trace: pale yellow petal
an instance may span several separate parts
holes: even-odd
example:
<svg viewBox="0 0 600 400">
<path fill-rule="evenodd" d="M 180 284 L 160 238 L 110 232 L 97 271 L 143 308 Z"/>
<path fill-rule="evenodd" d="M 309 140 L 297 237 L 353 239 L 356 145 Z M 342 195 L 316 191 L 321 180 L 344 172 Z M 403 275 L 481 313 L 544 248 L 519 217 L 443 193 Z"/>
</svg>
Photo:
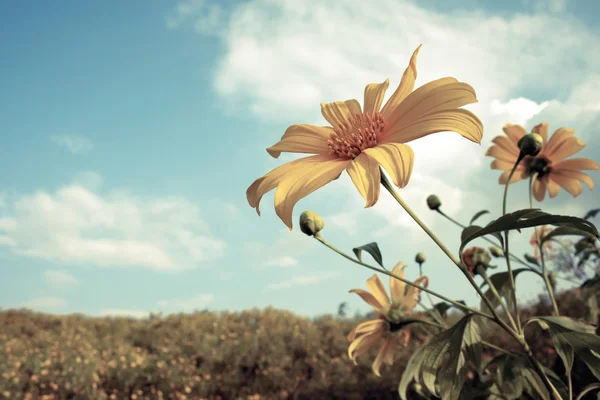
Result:
<svg viewBox="0 0 600 400">
<path fill-rule="evenodd" d="M 277 187 L 275 194 L 275 209 L 277 214 L 290 230 L 292 229 L 292 214 L 294 206 L 299 200 L 310 194 L 333 180 L 349 165 L 349 161 L 341 159 L 322 156 L 314 156 L 322 158 L 310 163 L 303 164 L 290 173 L 285 175 Z"/>
<path fill-rule="evenodd" d="M 586 158 L 572 158 L 574 159 L 564 160 L 555 164 L 553 164 L 552 168 L 558 170 L 600 170 L 600 166 L 594 161 L 590 159 Z"/>
<path fill-rule="evenodd" d="M 575 137 L 570 137 L 561 142 L 560 144 L 551 151 L 546 152 L 544 155 L 554 163 L 559 162 L 583 149 L 586 145 L 583 141 Z"/>
<path fill-rule="evenodd" d="M 581 184 L 578 179 L 557 174 L 552 174 L 552 180 L 558 184 L 568 192 L 574 197 L 576 197 L 582 193 L 582 188 Z"/>
<path fill-rule="evenodd" d="M 594 187 L 594 183 L 591 177 L 588 175 L 579 171 L 569 170 L 559 170 L 554 171 L 551 175 L 551 179 L 553 176 L 559 175 L 568 178 L 576 179 L 584 183 L 592 190 Z"/>
<path fill-rule="evenodd" d="M 389 309 L 390 304 L 390 300 L 387 294 L 384 286 L 379 277 L 375 274 L 366 281 L 367 287 L 381 306 L 385 310 Z"/>
<path fill-rule="evenodd" d="M 416 288 L 413 286 L 408 286 L 406 292 L 405 296 L 401 303 L 403 306 L 406 313 L 412 311 L 417 304 L 420 299 L 420 294 L 421 290 Z M 427 288 L 428 286 L 428 277 L 424 276 L 420 276 L 414 283 L 415 284 Z"/>
<path fill-rule="evenodd" d="M 550 198 L 552 198 L 556 197 L 560 190 L 560 186 L 551 179 L 547 179 L 546 184 Z"/>
<path fill-rule="evenodd" d="M 495 157 L 499 160 L 505 161 L 511 163 L 511 169 L 514 164 L 518 158 L 519 153 L 517 148 L 515 152 L 510 152 L 501 147 L 497 145 L 493 145 L 486 151 L 485 155 Z"/>
<path fill-rule="evenodd" d="M 456 109 L 439 111 L 425 114 L 413 120 L 407 124 L 403 121 L 387 134 L 382 136 L 381 143 L 387 143 L 391 142 L 402 143 L 406 143 L 433 133 L 447 131 L 456 132 L 472 142 L 480 143 L 483 133 L 483 125 L 476 115 L 466 109 Z"/>
<path fill-rule="evenodd" d="M 376 312 L 383 313 L 385 311 L 382 304 L 369 292 L 361 289 L 353 289 L 348 292 L 358 294 L 363 300 L 374 308 Z"/>
<path fill-rule="evenodd" d="M 366 208 L 373 206 L 379 198 L 381 177 L 378 163 L 364 152 L 350 162 L 347 168 L 347 172 L 359 192 L 366 202 Z"/>
<path fill-rule="evenodd" d="M 274 169 L 262 177 L 254 181 L 252 185 L 248 188 L 246 193 L 248 201 L 251 207 L 255 208 L 259 216 L 260 215 L 259 204 L 262 197 L 268 192 L 277 187 L 284 177 L 297 171 L 297 168 L 301 168 L 306 165 L 310 165 L 317 162 L 327 159 L 334 159 L 334 157 L 310 156 L 286 163 Z"/>
<path fill-rule="evenodd" d="M 516 145 L 517 143 L 523 136 L 527 134 L 527 132 L 525 128 L 520 125 L 514 124 L 505 124 L 503 128 L 504 133 L 510 138 L 512 142 Z"/>
<path fill-rule="evenodd" d="M 526 168 L 522 165 L 519 165 L 515 171 L 511 179 L 511 184 L 527 178 L 527 172 Z M 510 170 L 512 169 L 512 165 L 509 169 L 504 170 L 506 171 L 499 177 L 499 182 L 501 185 L 505 185 L 507 181 L 510 174 Z"/>
<path fill-rule="evenodd" d="M 414 162 L 414 153 L 411 147 L 405 144 L 399 143 L 384 143 L 363 151 L 367 155 L 372 158 L 388 172 L 394 184 L 400 188 L 404 188 L 409 182 Z"/>
<path fill-rule="evenodd" d="M 354 341 L 357 335 L 362 334 L 367 334 L 381 329 L 386 326 L 387 322 L 383 319 L 378 319 L 374 320 L 370 320 L 360 324 L 354 329 L 350 333 L 347 338 L 350 342 Z"/>
<path fill-rule="evenodd" d="M 397 88 L 388 100 L 382 109 L 381 112 L 384 118 L 392 113 L 411 92 L 413 91 L 417 74 L 416 64 L 418 53 L 422 45 L 419 45 L 412 55 L 408 65 L 404 72 L 398 87 Z"/>
<path fill-rule="evenodd" d="M 455 111 L 458 107 L 477 102 L 474 90 L 470 85 L 462 82 L 454 82 L 429 87 L 425 85 L 414 91 L 394 110 L 392 114 L 384 116 L 387 125 L 386 127 L 387 135 L 392 135 L 399 131 L 432 114 L 437 114 L 444 111 Z M 482 129 L 481 122 L 474 114 L 468 113 L 471 120 L 477 121 L 478 129 L 466 136 L 471 137 L 473 136 L 478 137 L 477 142 L 481 141 Z M 442 113 L 436 118 L 457 119 L 464 119 L 459 116 L 452 117 L 453 113 Z M 403 140 L 400 142 L 406 142 L 409 140 Z M 414 136 L 411 140 L 418 138 Z"/>
<path fill-rule="evenodd" d="M 382 83 L 378 84 L 379 83 L 368 84 L 365 89 L 364 98 L 364 103 L 363 112 L 373 114 L 379 111 L 385 95 L 385 93 L 389 85 L 389 78 Z"/>
<path fill-rule="evenodd" d="M 267 152 L 274 158 L 278 158 L 282 152 L 317 154 L 325 155 L 329 154 L 329 147 L 327 143 L 333 130 L 331 127 L 323 127 L 306 124 L 291 125 L 286 131 L 279 142 L 272 146 L 267 148 Z"/>
<path fill-rule="evenodd" d="M 358 100 L 352 99 L 345 101 L 338 101 L 331 103 L 321 103 L 321 112 L 325 119 L 331 124 L 334 129 L 336 129 L 341 125 L 343 126 L 350 118 L 362 113 Z"/>
<path fill-rule="evenodd" d="M 537 125 L 532 129 L 532 133 L 536 133 L 540 135 L 543 139 L 543 143 L 546 144 L 548 140 L 548 123 L 542 123 Z"/>
<path fill-rule="evenodd" d="M 392 342 L 391 338 L 387 338 L 389 339 L 384 340 L 372 365 L 372 370 L 376 376 L 381 377 L 380 373 L 380 369 L 383 362 L 389 352 L 391 352 L 391 348 Z"/>
<path fill-rule="evenodd" d="M 377 343 L 383 336 L 384 331 L 380 329 L 370 334 L 366 334 L 359 337 L 353 341 L 350 345 L 348 349 L 348 355 L 351 360 L 357 365 L 356 359 L 360 356 L 368 351 L 370 347 Z"/>
<path fill-rule="evenodd" d="M 575 130 L 567 128 L 558 128 L 553 134 L 550 138 L 547 143 L 542 149 L 540 155 L 547 155 L 552 153 L 561 145 L 563 141 L 573 136 Z"/>
<path fill-rule="evenodd" d="M 497 136 L 492 139 L 492 142 L 496 144 L 497 147 L 506 152 L 506 153 L 519 155 L 520 151 L 517 145 L 513 142 L 507 137 L 503 136 Z"/>
<path fill-rule="evenodd" d="M 393 351 L 395 346 L 398 341 L 396 337 L 395 336 L 391 336 L 388 340 L 390 341 L 390 345 L 384 355 L 384 363 L 388 365 L 388 366 L 392 366 L 394 361 L 394 351 Z"/>
<path fill-rule="evenodd" d="M 513 168 L 515 160 L 511 162 L 500 159 L 495 159 L 490 165 L 491 169 L 497 169 L 502 170 L 509 171 Z"/>
<path fill-rule="evenodd" d="M 400 303 L 404 296 L 406 288 L 406 284 L 403 282 L 395 278 L 390 276 L 390 283 L 389 281 L 391 295 L 392 299 L 392 303 Z M 399 276 L 404 279 L 405 273 L 406 264 L 403 262 L 399 262 L 393 267 L 392 273 Z"/>
<path fill-rule="evenodd" d="M 545 196 L 546 189 L 546 185 L 542 180 L 538 179 L 536 179 L 533 184 L 533 194 L 536 201 L 541 202 L 544 200 Z"/>
</svg>

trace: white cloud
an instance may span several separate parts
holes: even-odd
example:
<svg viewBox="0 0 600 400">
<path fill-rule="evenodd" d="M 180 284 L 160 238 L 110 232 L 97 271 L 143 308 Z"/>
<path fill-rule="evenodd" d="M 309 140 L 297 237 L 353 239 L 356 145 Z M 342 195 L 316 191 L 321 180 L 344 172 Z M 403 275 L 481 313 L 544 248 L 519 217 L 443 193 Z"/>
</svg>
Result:
<svg viewBox="0 0 600 400">
<path fill-rule="evenodd" d="M 274 259 L 269 260 L 264 263 L 265 266 L 270 267 L 287 267 L 294 266 L 298 264 L 298 262 L 295 258 L 288 256 L 282 256 L 282 257 Z"/>
<path fill-rule="evenodd" d="M 94 148 L 94 144 L 88 139 L 80 136 L 70 135 L 56 135 L 51 137 L 52 141 L 54 141 L 58 146 L 64 147 L 70 151 L 75 154 L 82 153 L 90 150 Z"/>
<path fill-rule="evenodd" d="M 21 304 L 22 307 L 30 309 L 37 311 L 42 311 L 58 309 L 64 308 L 66 305 L 65 299 L 57 297 L 49 296 L 45 296 L 43 297 L 33 298 L 33 299 L 26 301 Z"/>
<path fill-rule="evenodd" d="M 215 296 L 212 294 L 200 294 L 191 298 L 183 299 L 179 299 L 161 300 L 157 302 L 158 306 L 171 309 L 176 312 L 187 312 L 195 310 L 203 309 L 214 300 Z"/>
<path fill-rule="evenodd" d="M 65 271 L 61 270 L 49 270 L 44 273 L 45 278 L 50 284 L 58 286 L 69 285 L 74 285 L 78 283 L 77 279 L 73 276 Z"/>
<path fill-rule="evenodd" d="M 296 275 L 287 280 L 279 282 L 267 284 L 266 289 L 269 290 L 276 290 L 290 288 L 295 286 L 306 285 L 311 285 L 320 283 L 331 279 L 340 276 L 342 272 L 336 271 L 327 271 L 319 273 L 311 274 Z"/>
<path fill-rule="evenodd" d="M 208 227 L 201 217 L 199 207 L 181 197 L 141 198 L 130 193 L 114 191 L 106 194 L 93 191 L 78 184 L 72 184 L 63 187 L 52 193 L 43 191 L 23 195 L 13 200 L 4 217 L 0 219 L 0 235 L 11 241 L 13 252 L 66 264 L 87 264 L 103 266 L 135 266 L 163 270 L 178 270 L 195 267 L 221 257 L 224 253 L 225 243 L 211 235 Z"/>
<path fill-rule="evenodd" d="M 226 14 L 220 4 L 209 4 L 209 2 L 204 0 L 185 0 L 178 3 L 173 12 L 166 19 L 167 28 L 176 29 L 189 20 L 193 20 L 194 29 L 199 33 L 206 35 L 221 35 L 223 32 L 223 27 L 226 23 Z"/>
</svg>

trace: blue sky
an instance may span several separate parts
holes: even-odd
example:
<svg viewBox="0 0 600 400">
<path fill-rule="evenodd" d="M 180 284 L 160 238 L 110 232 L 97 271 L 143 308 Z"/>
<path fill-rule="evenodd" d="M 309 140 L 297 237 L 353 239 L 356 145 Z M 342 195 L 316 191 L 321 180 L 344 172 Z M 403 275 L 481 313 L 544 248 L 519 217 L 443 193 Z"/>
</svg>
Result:
<svg viewBox="0 0 600 400">
<path fill-rule="evenodd" d="M 0 5 L 0 156 L 5 167 L 0 170 L 0 308 L 27 307 L 46 312 L 144 315 L 149 312 L 190 312 L 195 309 L 234 310 L 272 305 L 310 316 L 335 311 L 338 303 L 348 301 L 351 312 L 369 310 L 349 289 L 362 288 L 373 273 L 343 260 L 298 231 L 290 232 L 274 214 L 272 192 L 261 201 L 261 218 L 248 205 L 244 193 L 253 180 L 295 156 L 271 159 L 264 149 L 278 141 L 287 126 L 297 123 L 324 124 L 318 103 L 362 97 L 365 84 L 389 78 L 395 87 L 415 47 L 423 43 L 418 62 L 418 85 L 443 76 L 453 76 L 474 86 L 480 102 L 470 108 L 481 117 L 486 129 L 481 147 L 446 132 L 413 142 L 417 158 L 411 183 L 401 193 L 453 250 L 458 248 L 459 231 L 427 210 L 424 199 L 431 193 L 440 194 L 446 211 L 465 222 L 478 209 L 488 208 L 498 215 L 502 190 L 483 153 L 506 121 L 530 127 L 547 120 L 552 131 L 561 126 L 572 127 L 588 145 L 580 155 L 600 160 L 600 147 L 593 141 L 600 118 L 600 55 L 589 50 L 599 48 L 598 5 L 591 1 L 518 1 L 420 2 L 384 0 L 375 8 L 353 1 L 296 2 L 259 0 L 239 2 L 129 1 L 37 3 L 5 2 Z M 327 239 L 345 250 L 373 241 L 379 242 L 388 268 L 401 260 L 411 263 L 417 250 L 427 253 L 431 287 L 449 296 L 478 304 L 465 279 L 387 195 L 368 210 L 345 173 L 342 178 L 301 201 L 295 208 L 294 221 L 304 209 L 313 209 L 325 217 Z M 597 190 L 586 191 L 574 201 L 565 191 L 542 206 L 549 211 L 580 215 L 597 205 Z M 510 208 L 527 207 L 526 183 L 512 188 Z M 520 288 L 523 299 L 533 299 L 540 286 L 536 279 L 523 278 Z M 406 275 L 416 279 L 414 264 Z"/>
</svg>

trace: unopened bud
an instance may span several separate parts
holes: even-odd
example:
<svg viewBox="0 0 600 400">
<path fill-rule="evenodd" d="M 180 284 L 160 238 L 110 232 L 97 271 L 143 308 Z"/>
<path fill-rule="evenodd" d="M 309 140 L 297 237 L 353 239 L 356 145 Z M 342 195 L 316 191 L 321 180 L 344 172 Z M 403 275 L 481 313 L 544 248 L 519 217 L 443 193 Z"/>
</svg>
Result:
<svg viewBox="0 0 600 400">
<path fill-rule="evenodd" d="M 425 262 L 426 261 L 426 257 L 425 257 L 424 253 L 420 252 L 416 254 L 415 261 L 419 264 L 421 264 Z"/>
<path fill-rule="evenodd" d="M 535 133 L 529 133 L 522 137 L 517 143 L 520 150 L 524 155 L 535 156 L 539 154 L 543 146 L 543 138 L 539 134 Z"/>
<path fill-rule="evenodd" d="M 320 216 L 316 213 L 312 211 L 304 211 L 300 217 L 300 228 L 303 233 L 310 236 L 314 236 L 320 231 L 324 228 L 324 222 Z"/>
<path fill-rule="evenodd" d="M 491 257 L 485 249 L 478 247 L 471 247 L 464 252 L 462 257 L 466 267 L 470 274 L 474 276 L 478 274 L 477 267 L 482 267 L 485 271 L 489 266 L 489 262 L 491 261 Z"/>
<path fill-rule="evenodd" d="M 428 196 L 426 201 L 428 206 L 431 210 L 438 210 L 441 206 L 442 204 L 440 200 L 437 196 L 432 194 L 433 195 Z"/>
<path fill-rule="evenodd" d="M 497 258 L 499 257 L 503 257 L 504 255 L 503 251 L 499 248 L 495 246 L 491 246 L 490 248 L 489 246 L 489 251 L 492 255 L 493 256 Z"/>
</svg>

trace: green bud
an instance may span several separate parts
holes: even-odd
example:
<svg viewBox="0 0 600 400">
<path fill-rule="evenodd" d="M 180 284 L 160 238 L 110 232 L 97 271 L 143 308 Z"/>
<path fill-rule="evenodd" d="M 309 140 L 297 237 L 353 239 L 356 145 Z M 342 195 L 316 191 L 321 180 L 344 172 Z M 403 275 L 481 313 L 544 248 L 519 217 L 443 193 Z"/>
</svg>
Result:
<svg viewBox="0 0 600 400">
<path fill-rule="evenodd" d="M 320 216 L 316 213 L 312 211 L 304 211 L 300 217 L 300 228 L 302 232 L 309 236 L 314 236 L 318 234 L 324 227 L 324 222 Z"/>
<path fill-rule="evenodd" d="M 426 257 L 423 252 L 418 252 L 415 258 L 415 261 L 419 264 L 421 264 L 425 262 L 426 261 Z"/>
<path fill-rule="evenodd" d="M 442 204 L 440 200 L 437 196 L 432 194 L 433 195 L 428 196 L 426 201 L 428 206 L 431 210 L 438 210 L 441 206 Z"/>
<path fill-rule="evenodd" d="M 499 257 L 503 257 L 504 255 L 503 251 L 499 248 L 495 246 L 491 246 L 490 248 L 489 246 L 489 251 L 492 255 L 493 256 L 497 258 Z"/>
<path fill-rule="evenodd" d="M 535 156 L 539 154 L 543 146 L 543 138 L 539 134 L 535 133 L 529 133 L 521 138 L 517 143 L 520 150 L 524 155 Z"/>
</svg>

